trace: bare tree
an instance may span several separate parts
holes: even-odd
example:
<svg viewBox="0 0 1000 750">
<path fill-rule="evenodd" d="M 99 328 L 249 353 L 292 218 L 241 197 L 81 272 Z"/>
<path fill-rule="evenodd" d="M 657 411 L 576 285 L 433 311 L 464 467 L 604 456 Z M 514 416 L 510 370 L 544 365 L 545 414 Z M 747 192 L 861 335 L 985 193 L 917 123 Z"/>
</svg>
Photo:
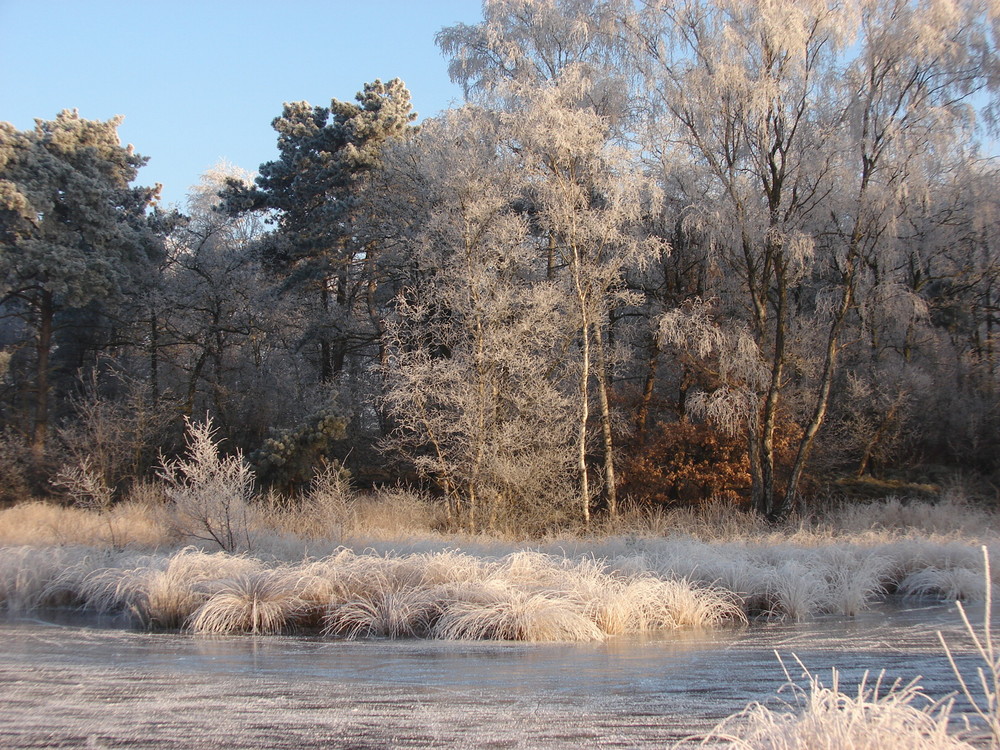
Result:
<svg viewBox="0 0 1000 750">
<path fill-rule="evenodd" d="M 654 2 L 621 11 L 621 26 L 632 40 L 633 61 L 647 83 L 639 94 L 651 113 L 646 134 L 649 152 L 660 156 L 665 191 L 683 194 L 698 209 L 699 231 L 715 249 L 726 279 L 717 292 L 733 317 L 745 318 L 768 365 L 770 377 L 749 435 L 754 502 L 760 513 L 779 519 L 790 509 L 816 436 L 827 414 L 845 327 L 862 294 L 890 280 L 898 247 L 896 229 L 912 193 L 932 186 L 927 156 L 949 151 L 965 137 L 966 97 L 986 84 L 996 64 L 985 17 L 975 3 L 850 3 L 747 3 L 691 0 L 677 3 Z M 793 385 L 806 388 L 797 420 L 803 434 L 782 494 L 778 492 L 775 474 L 775 434 Z M 826 332 L 821 343 L 812 334 L 819 326 Z"/>
<path fill-rule="evenodd" d="M 390 321 L 386 403 L 397 425 L 386 446 L 405 451 L 422 474 L 436 481 L 446 493 L 453 519 L 471 531 L 528 516 L 557 518 L 572 494 L 570 476 L 569 400 L 561 390 L 566 319 L 561 292 L 541 275 L 527 218 L 509 209 L 519 196 L 522 176 L 513 152 L 500 148 L 497 117 L 468 107 L 427 125 L 417 138 L 386 156 L 388 170 L 398 170 L 397 183 L 419 191 L 412 205 L 422 212 L 410 225 L 412 282 L 396 299 L 395 318 Z"/>
<path fill-rule="evenodd" d="M 577 459 L 583 520 L 589 524 L 592 495 L 587 456 L 592 377 L 597 382 L 608 511 L 617 514 L 617 503 L 613 432 L 609 398 L 609 357 L 605 334 L 612 313 L 618 307 L 636 301 L 622 283 L 627 269 L 646 263 L 659 249 L 659 244 L 641 229 L 647 197 L 646 183 L 625 150 L 612 144 L 609 123 L 590 106 L 593 83 L 580 67 L 566 67 L 555 80 L 539 85 L 512 84 L 505 88 L 509 111 L 504 114 L 505 130 L 526 176 L 526 193 L 536 230 L 546 240 L 547 250 L 556 254 L 562 271 L 551 276 L 562 279 L 568 295 L 574 301 L 579 350 Z"/>
</svg>

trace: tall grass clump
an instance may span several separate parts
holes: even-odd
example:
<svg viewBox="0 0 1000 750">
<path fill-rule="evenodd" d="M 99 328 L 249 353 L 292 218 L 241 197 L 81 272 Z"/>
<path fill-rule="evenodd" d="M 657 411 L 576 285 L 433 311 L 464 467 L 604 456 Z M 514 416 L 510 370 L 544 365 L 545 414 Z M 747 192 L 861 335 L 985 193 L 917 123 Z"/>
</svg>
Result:
<svg viewBox="0 0 1000 750">
<path fill-rule="evenodd" d="M 0 608 L 12 612 L 24 612 L 48 606 L 77 605 L 80 601 L 79 586 L 69 584 L 70 577 L 86 575 L 83 571 L 99 567 L 103 561 L 101 555 L 88 548 L 79 546 L 51 547 L 16 546 L 0 548 Z"/>
<path fill-rule="evenodd" d="M 221 635 L 242 633 L 258 635 L 279 634 L 296 630 L 298 618 L 307 612 L 308 602 L 300 596 L 301 582 L 295 570 L 278 569 L 274 570 L 251 570 L 213 584 L 205 600 L 187 619 L 186 626 L 195 633 Z"/>
<path fill-rule="evenodd" d="M 605 634 L 586 613 L 580 603 L 545 592 L 529 591 L 495 580 L 488 585 L 468 591 L 465 599 L 451 602 L 443 611 L 434 628 L 435 638 L 462 640 L 575 641 L 595 641 L 604 639 Z"/>
<path fill-rule="evenodd" d="M 820 550 L 818 557 L 823 566 L 827 593 L 825 605 L 828 612 L 852 617 L 865 610 L 870 602 L 884 596 L 892 569 L 892 561 L 887 556 L 868 550 L 836 545 Z"/>
<path fill-rule="evenodd" d="M 255 572 L 263 567 L 260 561 L 240 556 L 234 556 L 221 552 L 210 554 L 193 547 L 187 547 L 168 557 L 160 556 L 137 560 L 139 564 L 133 567 L 111 567 L 95 571 L 84 579 L 81 585 L 81 598 L 85 607 L 101 612 L 127 613 L 141 626 L 151 629 L 179 629 L 185 627 L 192 616 L 222 581 Z"/>
<path fill-rule="evenodd" d="M 447 593 L 433 589 L 405 588 L 397 591 L 387 586 L 365 595 L 333 603 L 326 609 L 323 618 L 323 634 L 350 638 L 382 637 L 394 639 L 403 638 L 426 637 L 430 635 L 447 599 Z"/>
</svg>

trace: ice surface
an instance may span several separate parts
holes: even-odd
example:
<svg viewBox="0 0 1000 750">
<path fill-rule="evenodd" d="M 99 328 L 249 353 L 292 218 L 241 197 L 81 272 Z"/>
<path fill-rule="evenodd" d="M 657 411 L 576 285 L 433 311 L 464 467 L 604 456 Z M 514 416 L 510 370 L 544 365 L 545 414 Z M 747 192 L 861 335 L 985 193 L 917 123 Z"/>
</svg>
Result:
<svg viewBox="0 0 1000 750">
<path fill-rule="evenodd" d="M 800 624 L 767 623 L 740 629 L 667 633 L 645 638 L 616 638 L 593 644 L 533 644 L 498 642 L 354 641 L 288 637 L 209 637 L 170 633 L 144 633 L 115 628 L 113 622 L 45 614 L 0 621 L 0 748 L 414 748 L 443 747 L 494 748 L 663 747 L 684 736 L 704 731 L 753 700 L 773 701 L 785 678 L 774 654 L 796 655 L 820 677 L 838 667 L 844 687 L 856 683 L 866 669 L 909 680 L 921 674 L 926 691 L 937 698 L 957 688 L 935 634 L 942 628 L 953 644 L 962 644 L 960 621 L 954 607 L 937 605 L 902 609 L 880 608 L 853 618 L 823 618 Z"/>
</svg>

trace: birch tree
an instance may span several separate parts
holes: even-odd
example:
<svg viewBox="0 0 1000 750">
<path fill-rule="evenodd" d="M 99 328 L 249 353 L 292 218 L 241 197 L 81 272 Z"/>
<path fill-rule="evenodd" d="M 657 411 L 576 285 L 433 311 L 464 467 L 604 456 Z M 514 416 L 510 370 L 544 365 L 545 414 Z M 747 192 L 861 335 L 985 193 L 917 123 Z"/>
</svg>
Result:
<svg viewBox="0 0 1000 750">
<path fill-rule="evenodd" d="M 422 475 L 434 480 L 446 494 L 452 520 L 466 529 L 496 528 L 502 522 L 521 528 L 565 518 L 572 493 L 572 468 L 570 401 L 561 389 L 561 353 L 566 330 L 561 290 L 544 278 L 526 217 L 510 210 L 520 196 L 523 177 L 514 152 L 504 149 L 498 116 L 469 106 L 425 125 L 419 137 L 390 151 L 386 166 L 399 190 L 409 191 L 412 214 L 408 220 L 410 282 L 399 294 L 389 326 L 386 403 L 397 425 L 386 446 L 406 453 Z"/>
<path fill-rule="evenodd" d="M 624 150 L 612 144 L 609 123 L 589 106 L 592 82 L 580 68 L 569 67 L 554 81 L 539 85 L 513 84 L 507 88 L 507 108 L 502 118 L 527 180 L 526 199 L 536 230 L 557 259 L 560 271 L 549 275 L 562 279 L 568 296 L 573 300 L 579 346 L 577 464 L 583 521 L 589 524 L 592 495 L 588 457 L 591 400 L 595 390 L 598 401 L 607 507 L 612 516 L 617 513 L 614 437 L 609 393 L 610 355 L 606 333 L 614 309 L 636 301 L 623 284 L 625 270 L 644 264 L 660 247 L 641 228 L 648 197 L 644 180 Z"/>
<path fill-rule="evenodd" d="M 731 283 L 721 291 L 733 314 L 745 317 L 768 364 L 770 377 L 749 437 L 755 507 L 775 519 L 789 510 L 816 435 L 826 416 L 846 319 L 856 307 L 860 281 L 877 286 L 908 191 L 923 184 L 922 157 L 962 137 L 967 97 L 986 84 L 996 67 L 985 17 L 975 3 L 845 2 L 750 3 L 693 1 L 672 3 L 652 2 L 622 14 L 622 26 L 633 41 L 634 62 L 647 82 L 640 95 L 650 104 L 648 151 L 661 157 L 667 191 L 682 190 L 698 205 L 702 231 L 732 274 Z M 825 330 L 819 364 L 810 378 L 811 404 L 801 418 L 802 435 L 797 456 L 779 496 L 775 474 L 775 434 L 793 378 L 786 368 L 806 341 L 802 324 L 807 315 Z"/>
<path fill-rule="evenodd" d="M 596 73 L 598 61 L 606 58 L 614 46 L 616 30 L 612 3 L 595 0 L 488 0 L 483 5 L 484 21 L 474 25 L 460 24 L 442 29 L 436 37 L 437 44 L 449 59 L 449 73 L 453 81 L 462 84 L 467 96 L 488 98 L 494 92 L 512 82 L 531 85 L 554 81 L 570 68 L 586 67 L 592 75 Z"/>
<path fill-rule="evenodd" d="M 559 2 L 528 0 L 497 0 L 484 3 L 484 21 L 474 26 L 459 25 L 442 30 L 437 42 L 449 57 L 451 78 L 464 86 L 469 96 L 505 113 L 508 136 L 530 179 L 523 203 L 543 244 L 549 277 L 561 279 L 574 303 L 578 325 L 577 458 L 582 518 L 589 523 L 592 494 L 590 446 L 591 398 L 598 397 L 606 504 L 612 516 L 618 507 L 610 392 L 611 347 L 607 343 L 611 312 L 633 299 L 624 292 L 623 278 L 627 269 L 649 256 L 650 243 L 643 245 L 635 232 L 642 209 L 642 190 L 627 152 L 617 147 L 627 126 L 627 88 L 622 82 L 623 70 L 612 65 L 621 48 L 616 26 L 615 3 L 574 0 Z"/>
</svg>

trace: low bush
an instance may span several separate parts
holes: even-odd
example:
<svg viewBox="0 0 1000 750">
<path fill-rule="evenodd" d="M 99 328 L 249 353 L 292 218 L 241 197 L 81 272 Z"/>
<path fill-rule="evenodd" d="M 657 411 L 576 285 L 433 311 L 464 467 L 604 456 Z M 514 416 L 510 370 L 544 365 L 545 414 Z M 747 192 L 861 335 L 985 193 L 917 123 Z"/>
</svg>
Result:
<svg viewBox="0 0 1000 750">
<path fill-rule="evenodd" d="M 253 546 L 252 518 L 254 511 L 251 503 L 254 498 L 254 475 L 240 453 L 227 456 L 222 455 L 215 441 L 212 424 L 210 420 L 203 423 L 189 422 L 187 433 L 187 456 L 162 462 L 160 472 L 166 496 L 173 507 L 173 518 L 177 533 L 186 538 L 216 545 L 224 551 L 250 550 Z"/>
</svg>

